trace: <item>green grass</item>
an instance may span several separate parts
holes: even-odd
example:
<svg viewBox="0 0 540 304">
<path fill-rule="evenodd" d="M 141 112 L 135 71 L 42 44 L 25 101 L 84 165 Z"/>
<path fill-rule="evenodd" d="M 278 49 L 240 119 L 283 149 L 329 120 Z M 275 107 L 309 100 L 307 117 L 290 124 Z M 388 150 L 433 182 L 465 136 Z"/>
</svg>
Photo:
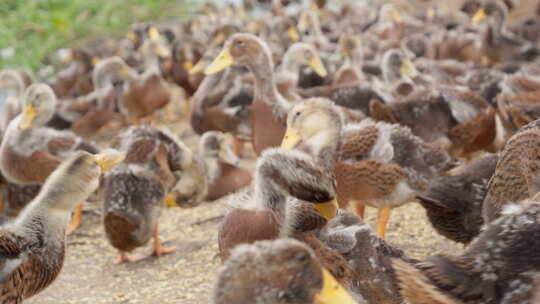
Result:
<svg viewBox="0 0 540 304">
<path fill-rule="evenodd" d="M 36 70 L 43 66 L 48 55 L 59 48 L 73 46 L 82 41 L 107 35 L 115 37 L 122 36 L 132 23 L 144 21 L 155 21 L 178 17 L 183 18 L 187 16 L 187 10 L 200 1 L 194 0 L 0 0 L 0 49 L 11 47 L 15 49 L 15 55 L 7 60 L 0 57 L 0 68 L 11 67 L 24 67 Z"/>
</svg>

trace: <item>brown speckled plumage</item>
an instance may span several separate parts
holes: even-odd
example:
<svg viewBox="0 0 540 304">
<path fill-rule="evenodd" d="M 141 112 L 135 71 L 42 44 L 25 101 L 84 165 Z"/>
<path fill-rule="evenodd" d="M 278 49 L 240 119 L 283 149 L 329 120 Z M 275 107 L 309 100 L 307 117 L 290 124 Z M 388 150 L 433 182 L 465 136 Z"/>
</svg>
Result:
<svg viewBox="0 0 540 304">
<path fill-rule="evenodd" d="M 59 251 L 49 252 L 52 263 L 45 261 L 40 255 L 44 254 L 45 248 L 40 248 L 39 239 L 32 242 L 15 234 L 4 231 L 0 232 L 0 248 L 3 264 L 12 259 L 21 259 L 21 264 L 10 274 L 3 273 L 2 282 L 0 293 L 0 302 L 7 304 L 15 304 L 22 303 L 24 299 L 29 298 L 43 290 L 54 281 L 60 272 L 63 264 L 65 251 L 65 246 L 62 241 Z"/>
<path fill-rule="evenodd" d="M 3 225 L 0 230 L 0 302 L 8 304 L 18 304 L 40 292 L 48 286 L 56 279 L 62 268 L 65 254 L 65 230 L 70 218 L 71 211 L 76 204 L 85 199 L 98 188 L 101 171 L 95 158 L 86 152 L 80 152 L 64 161 L 51 175 L 44 184 L 39 195 L 24 210 L 16 219 Z"/>
<path fill-rule="evenodd" d="M 488 192 L 483 204 L 483 216 L 485 222 L 490 222 L 499 217 L 505 206 L 509 204 L 518 204 L 522 201 L 536 194 L 540 189 L 539 171 L 540 149 L 540 120 L 537 120 L 527 125 L 522 128 L 508 140 L 500 156 L 495 172 L 488 185 Z"/>
<path fill-rule="evenodd" d="M 398 261 L 394 265 L 397 271 L 403 296 L 411 303 L 458 303 L 462 304 L 493 303 L 520 303 L 527 304 L 537 303 L 532 301 L 536 286 L 535 282 L 540 270 L 540 261 L 536 252 L 540 246 L 538 242 L 540 235 L 540 228 L 539 223 L 540 209 L 537 201 L 513 214 L 508 215 L 493 222 L 461 254 L 453 256 L 438 255 L 430 257 L 415 266 Z"/>
<path fill-rule="evenodd" d="M 366 123 L 357 127 L 349 127 L 343 134 L 343 143 L 339 151 L 339 157 L 335 165 L 334 173 L 336 177 L 339 206 L 345 207 L 350 201 L 377 207 L 394 206 L 407 202 L 413 192 L 419 193 L 427 188 L 428 179 L 449 168 L 452 164 L 452 159 L 442 150 L 425 143 L 419 138 L 413 135 L 409 129 L 405 127 L 383 123 Z M 403 197 L 395 197 L 394 192 L 397 196 L 398 186 L 402 183 L 406 183 L 410 193 L 402 193 Z"/>
<path fill-rule="evenodd" d="M 243 245 L 234 250 L 233 255 L 222 267 L 220 271 L 214 293 L 214 304 L 220 304 L 236 303 L 240 304 L 255 303 L 313 303 L 316 294 L 323 286 L 321 267 L 315 256 L 307 246 L 297 241 L 286 239 L 282 239 L 274 241 L 262 241 L 252 245 Z"/>
<path fill-rule="evenodd" d="M 152 236 L 156 237 L 157 226 L 160 213 L 164 205 L 163 199 L 166 193 L 176 182 L 176 178 L 173 172 L 182 168 L 191 161 L 191 153 L 183 149 L 172 135 L 149 126 L 144 125 L 137 127 L 132 127 L 116 137 L 111 143 L 113 148 L 126 152 L 126 157 L 123 163 L 117 166 L 105 175 L 104 184 L 104 223 L 106 235 L 113 246 L 122 252 L 128 252 L 147 243 Z"/>
<path fill-rule="evenodd" d="M 428 218 L 434 228 L 442 235 L 454 241 L 467 244 L 471 242 L 480 232 L 481 226 L 483 225 L 482 212 L 482 204 L 486 195 L 488 183 L 495 170 L 498 159 L 498 155 L 493 154 L 474 159 L 471 163 L 464 165 L 454 174 L 447 176 L 439 176 L 430 181 L 430 185 L 427 191 L 417 197 L 420 203 L 426 210 Z"/>
</svg>

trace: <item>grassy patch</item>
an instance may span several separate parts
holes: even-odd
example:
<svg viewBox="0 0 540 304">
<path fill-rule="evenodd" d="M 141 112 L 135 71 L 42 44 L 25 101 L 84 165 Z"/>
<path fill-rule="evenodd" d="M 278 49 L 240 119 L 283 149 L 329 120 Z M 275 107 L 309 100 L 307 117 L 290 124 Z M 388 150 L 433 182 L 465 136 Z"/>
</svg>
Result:
<svg viewBox="0 0 540 304">
<path fill-rule="evenodd" d="M 0 49 L 14 48 L 14 55 L 6 60 L 0 56 L 0 68 L 7 67 L 26 67 L 36 70 L 42 66 L 47 55 L 59 48 L 72 46 L 82 39 L 90 37 L 102 37 L 109 35 L 116 37 L 123 34 L 130 25 L 135 22 L 162 20 L 175 17 L 187 17 L 187 10 L 195 4 L 198 0 L 0 0 Z"/>
</svg>

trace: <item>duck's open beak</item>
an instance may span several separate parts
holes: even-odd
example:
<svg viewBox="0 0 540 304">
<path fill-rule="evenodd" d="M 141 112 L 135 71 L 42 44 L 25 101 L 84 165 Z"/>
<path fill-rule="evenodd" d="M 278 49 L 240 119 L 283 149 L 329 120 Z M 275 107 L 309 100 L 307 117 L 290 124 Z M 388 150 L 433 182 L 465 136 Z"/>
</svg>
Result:
<svg viewBox="0 0 540 304">
<path fill-rule="evenodd" d="M 292 150 L 301 140 L 301 136 L 293 128 L 289 127 L 288 127 L 285 134 L 281 144 L 281 148 L 288 150 Z"/>
<path fill-rule="evenodd" d="M 300 37 L 297 28 L 293 26 L 291 26 L 287 31 L 287 33 L 290 39 L 294 42 L 295 42 L 299 41 Z"/>
<path fill-rule="evenodd" d="M 419 72 L 411 61 L 410 59 L 404 59 L 401 64 L 400 71 L 402 74 L 407 76 L 413 79 L 418 76 Z"/>
<path fill-rule="evenodd" d="M 321 291 L 315 296 L 315 304 L 354 304 L 356 303 L 353 299 L 351 295 L 346 291 L 327 270 L 323 268 L 322 270 L 323 274 L 323 287 Z"/>
<path fill-rule="evenodd" d="M 319 203 L 315 203 L 314 206 L 322 216 L 328 220 L 329 220 L 335 217 L 337 213 L 338 207 L 337 201 L 334 199 L 332 200 L 327 202 Z"/>
<path fill-rule="evenodd" d="M 486 19 L 487 16 L 485 10 L 482 8 L 480 8 L 475 14 L 472 19 L 472 23 L 475 24 L 477 24 L 481 22 Z"/>
<path fill-rule="evenodd" d="M 116 165 L 122 162 L 125 158 L 126 154 L 123 152 L 112 150 L 111 150 L 104 152 L 93 156 L 96 162 L 100 167 L 102 172 L 106 172 L 107 171 Z"/>
<path fill-rule="evenodd" d="M 21 130 L 25 130 L 29 128 L 34 120 L 37 114 L 37 113 L 33 105 L 29 104 L 25 108 L 22 114 L 22 118 L 19 127 Z"/>
<path fill-rule="evenodd" d="M 230 66 L 234 63 L 234 60 L 230 52 L 229 48 L 224 48 L 221 52 L 209 66 L 205 69 L 204 73 L 207 75 L 215 74 L 221 71 Z"/>
<path fill-rule="evenodd" d="M 201 73 L 204 69 L 205 65 L 204 59 L 201 58 L 197 63 L 188 70 L 190 75 L 193 75 Z"/>
<path fill-rule="evenodd" d="M 314 56 L 309 60 L 308 65 L 321 77 L 325 77 L 327 74 L 327 72 L 319 56 Z"/>
</svg>

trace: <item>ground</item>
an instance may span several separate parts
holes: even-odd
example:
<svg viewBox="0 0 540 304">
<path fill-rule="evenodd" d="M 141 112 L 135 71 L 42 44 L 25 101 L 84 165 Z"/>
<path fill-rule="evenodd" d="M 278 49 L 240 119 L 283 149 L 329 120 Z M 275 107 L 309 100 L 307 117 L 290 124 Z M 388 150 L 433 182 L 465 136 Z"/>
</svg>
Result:
<svg viewBox="0 0 540 304">
<path fill-rule="evenodd" d="M 214 202 L 206 202 L 192 209 L 166 208 L 160 217 L 161 237 L 167 246 L 175 246 L 179 249 L 171 254 L 157 258 L 151 257 L 132 264 L 115 264 L 117 253 L 109 244 L 105 237 L 101 217 L 101 203 L 86 204 L 82 227 L 67 239 L 67 252 L 65 264 L 59 277 L 49 288 L 25 303 L 40 304 L 75 303 L 79 304 L 146 303 L 169 303 L 198 304 L 211 303 L 212 292 L 220 262 L 218 255 L 217 235 L 221 218 L 227 207 L 227 202 L 230 196 Z M 454 252 L 462 247 L 438 235 L 431 227 L 422 208 L 417 204 L 411 203 L 394 210 L 391 217 L 387 237 L 391 244 L 404 250 L 413 257 L 420 258 L 441 252 Z M 191 147 L 195 147 L 198 140 L 183 122 L 169 126 Z M 376 210 L 367 208 L 367 221 L 374 227 L 376 219 Z M 254 160 L 252 156 L 243 160 L 242 166 L 253 168 Z M 106 134 L 97 139 L 103 146 L 112 135 Z M 151 248 L 147 247 L 136 250 L 136 253 L 149 252 Z"/>
</svg>

